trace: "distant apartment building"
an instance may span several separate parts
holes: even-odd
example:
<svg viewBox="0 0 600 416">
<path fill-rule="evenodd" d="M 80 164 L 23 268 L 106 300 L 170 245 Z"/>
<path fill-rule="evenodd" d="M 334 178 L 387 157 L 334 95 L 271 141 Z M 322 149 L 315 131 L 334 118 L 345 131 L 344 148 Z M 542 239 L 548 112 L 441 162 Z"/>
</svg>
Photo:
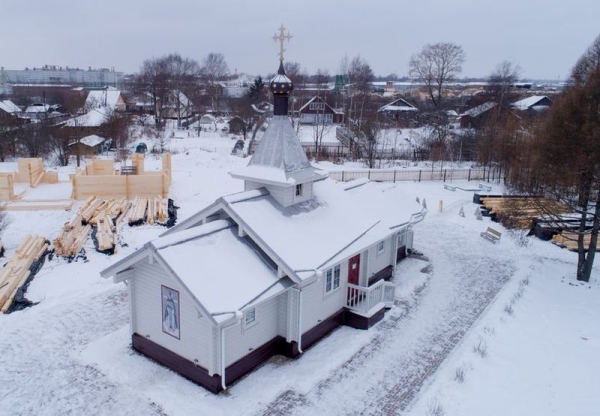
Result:
<svg viewBox="0 0 600 416">
<path fill-rule="evenodd" d="M 124 73 L 107 68 L 93 69 L 90 67 L 87 69 L 64 67 L 52 65 L 46 65 L 41 68 L 26 68 L 23 70 L 13 70 L 0 67 L 0 93 L 8 94 L 12 93 L 12 86 L 21 84 L 30 85 L 63 85 L 93 87 L 102 87 L 109 86 L 120 87 L 123 81 Z"/>
</svg>

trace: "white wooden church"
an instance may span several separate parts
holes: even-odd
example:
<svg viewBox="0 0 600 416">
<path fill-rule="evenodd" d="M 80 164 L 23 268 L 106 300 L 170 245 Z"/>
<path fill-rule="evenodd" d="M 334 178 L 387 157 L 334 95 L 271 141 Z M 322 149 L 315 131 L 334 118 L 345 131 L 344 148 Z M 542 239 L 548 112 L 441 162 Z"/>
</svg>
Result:
<svg viewBox="0 0 600 416">
<path fill-rule="evenodd" d="M 274 115 L 247 167 L 230 174 L 244 181 L 246 191 L 222 197 L 102 272 L 103 277 L 113 277 L 115 282 L 126 282 L 130 301 L 130 327 L 134 349 L 214 392 L 219 392 L 277 353 L 295 358 L 341 324 L 366 330 L 383 318 L 386 309 L 394 305 L 395 286 L 391 281 L 395 266 L 412 247 L 414 224 L 422 220 L 425 213 L 413 198 L 407 198 L 392 184 L 362 183 L 336 183 L 310 165 L 288 117 L 288 97 L 294 85 L 285 74 L 281 57 L 278 74 L 270 81 L 270 88 L 274 98 Z"/>
</svg>

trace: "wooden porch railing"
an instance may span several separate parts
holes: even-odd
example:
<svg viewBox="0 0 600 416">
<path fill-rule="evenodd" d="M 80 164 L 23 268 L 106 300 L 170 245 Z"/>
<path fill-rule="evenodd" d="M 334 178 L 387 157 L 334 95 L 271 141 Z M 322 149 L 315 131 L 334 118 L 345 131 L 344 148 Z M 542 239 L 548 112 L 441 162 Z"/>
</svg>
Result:
<svg viewBox="0 0 600 416">
<path fill-rule="evenodd" d="M 369 287 L 365 287 L 352 284 L 349 283 L 347 289 L 347 302 L 346 306 L 353 311 L 359 312 L 367 315 L 373 308 L 382 303 L 384 303 L 386 307 L 390 307 L 394 304 L 395 290 L 395 284 L 381 280 L 375 284 Z"/>
</svg>

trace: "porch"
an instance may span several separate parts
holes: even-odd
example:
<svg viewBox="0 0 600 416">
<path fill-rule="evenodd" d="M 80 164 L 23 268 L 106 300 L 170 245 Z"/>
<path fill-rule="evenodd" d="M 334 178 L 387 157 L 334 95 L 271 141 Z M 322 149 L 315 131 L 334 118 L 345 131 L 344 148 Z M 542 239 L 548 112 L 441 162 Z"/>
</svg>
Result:
<svg viewBox="0 0 600 416">
<path fill-rule="evenodd" d="M 381 280 L 376 283 L 368 287 L 360 286 L 354 284 L 348 283 L 347 292 L 346 311 L 347 309 L 346 323 L 351 326 L 360 329 L 367 329 L 371 327 L 382 319 L 386 308 L 390 308 L 394 305 L 395 291 L 396 286 L 393 283 Z"/>
</svg>

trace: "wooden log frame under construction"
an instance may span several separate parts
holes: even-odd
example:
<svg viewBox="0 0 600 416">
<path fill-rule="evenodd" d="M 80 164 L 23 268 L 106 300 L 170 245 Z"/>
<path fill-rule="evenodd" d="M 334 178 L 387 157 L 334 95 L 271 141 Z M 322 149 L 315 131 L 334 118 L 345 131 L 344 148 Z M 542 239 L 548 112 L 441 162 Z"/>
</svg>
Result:
<svg viewBox="0 0 600 416">
<path fill-rule="evenodd" d="M 73 199 L 84 200 L 92 196 L 105 199 L 123 197 L 131 201 L 136 197 L 154 197 L 158 195 L 163 198 L 167 197 L 171 181 L 171 156 L 168 152 L 162 155 L 162 171 L 156 172 L 144 172 L 143 155 L 136 155 L 133 160 L 135 168 L 135 174 L 121 174 L 121 170 L 114 170 L 112 161 L 92 160 L 84 169 L 80 169 L 72 178 L 73 189 L 72 194 Z"/>
</svg>

